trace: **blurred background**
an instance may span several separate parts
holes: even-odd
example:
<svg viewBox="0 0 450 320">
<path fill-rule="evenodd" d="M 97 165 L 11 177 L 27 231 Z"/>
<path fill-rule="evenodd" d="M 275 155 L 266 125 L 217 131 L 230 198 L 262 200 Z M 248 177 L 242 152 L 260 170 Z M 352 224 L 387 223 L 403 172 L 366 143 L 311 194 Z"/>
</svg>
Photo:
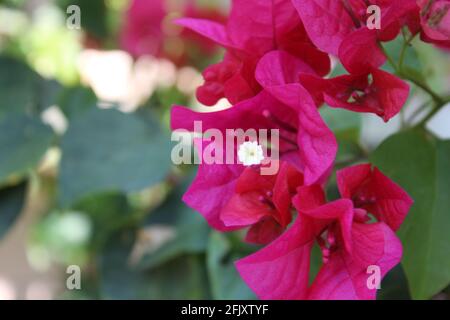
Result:
<svg viewBox="0 0 450 320">
<path fill-rule="evenodd" d="M 212 43 L 170 23 L 175 17 L 185 16 L 226 21 L 229 0 L 147 0 L 135 2 L 124 0 L 0 0 L 0 299 L 250 299 L 255 297 L 235 273 L 233 261 L 258 249 L 242 244 L 240 233 L 225 235 L 212 232 L 199 215 L 183 205 L 180 199 L 195 174 L 194 166 L 174 167 L 170 160 L 171 146 L 169 124 L 170 105 L 179 104 L 201 109 L 195 99 L 195 89 L 202 83 L 201 70 L 220 59 L 223 52 Z M 419 93 L 413 92 L 406 112 L 386 126 L 375 117 L 324 110 L 324 116 L 337 134 L 342 146 L 337 162 L 343 164 L 374 149 L 388 136 L 398 131 L 424 100 Z M 433 84 L 441 89 L 450 83 L 450 63 L 447 55 L 419 46 L 422 59 L 411 62 L 423 64 Z M 386 281 L 383 298 L 410 298 L 402 269 L 399 267 Z M 430 129 L 443 139 L 450 139 L 450 111 L 446 109 L 430 123 Z M 67 287 L 67 279 L 74 273 L 67 267 L 77 265 L 81 272 L 81 288 Z M 226 107 L 228 103 L 222 100 L 216 108 Z"/>
</svg>

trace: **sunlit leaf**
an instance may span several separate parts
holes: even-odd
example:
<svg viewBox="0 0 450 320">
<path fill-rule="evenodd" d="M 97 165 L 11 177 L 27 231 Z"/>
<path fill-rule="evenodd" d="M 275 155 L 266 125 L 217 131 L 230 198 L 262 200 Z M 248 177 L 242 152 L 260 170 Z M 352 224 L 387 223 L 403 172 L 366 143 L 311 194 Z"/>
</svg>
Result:
<svg viewBox="0 0 450 320">
<path fill-rule="evenodd" d="M 420 131 L 410 131 L 395 135 L 382 144 L 375 152 L 371 158 L 373 163 L 408 191 L 415 201 L 413 207 L 400 231 L 400 235 L 404 248 L 403 266 L 407 277 L 413 298 L 418 299 L 428 299 L 445 288 L 450 282 L 450 216 L 449 212 L 450 204 L 450 142 L 433 141 Z"/>
</svg>

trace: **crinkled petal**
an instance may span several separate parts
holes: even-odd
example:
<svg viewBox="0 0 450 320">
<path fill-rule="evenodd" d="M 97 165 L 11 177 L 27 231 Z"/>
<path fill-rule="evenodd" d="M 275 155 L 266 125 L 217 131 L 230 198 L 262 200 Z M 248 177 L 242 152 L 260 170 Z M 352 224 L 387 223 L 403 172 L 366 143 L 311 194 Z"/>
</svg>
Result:
<svg viewBox="0 0 450 320">
<path fill-rule="evenodd" d="M 329 261 L 322 267 L 310 289 L 308 299 L 315 300 L 371 300 L 376 298 L 377 290 L 368 285 L 370 281 L 371 274 L 369 267 L 378 267 L 380 271 L 380 280 L 394 267 L 401 261 L 402 253 L 402 246 L 400 241 L 391 229 L 385 223 L 369 224 L 361 224 L 355 223 L 352 229 L 353 249 L 352 256 L 343 250 L 338 250 L 332 254 Z"/>
<path fill-rule="evenodd" d="M 291 228 L 265 248 L 251 255 L 236 262 L 237 269 L 243 279 L 246 283 L 257 295 L 261 299 L 272 300 L 283 299 L 305 299 L 307 294 L 310 263 L 310 257 L 315 235 L 306 220 L 297 219 Z"/>
<path fill-rule="evenodd" d="M 343 41 L 339 49 L 339 57 L 346 70 L 353 74 L 360 74 L 369 73 L 372 68 L 377 68 L 381 66 L 385 63 L 386 59 L 385 55 L 378 45 L 377 40 L 377 35 L 376 30 L 370 30 L 366 28 L 361 28 L 348 35 Z"/>
<path fill-rule="evenodd" d="M 338 56 L 339 48 L 342 42 L 354 28 L 354 25 L 344 6 L 342 1 L 328 0 L 291 0 L 298 12 L 313 43 L 321 50 L 333 55 Z"/>
<path fill-rule="evenodd" d="M 219 23 L 212 21 L 204 19 L 186 18 L 181 18 L 174 21 L 175 24 L 182 26 L 196 32 L 201 35 L 211 40 L 224 47 L 234 48 L 234 47 L 228 38 L 225 26 Z"/>
<path fill-rule="evenodd" d="M 337 172 L 337 182 L 341 195 L 345 198 L 354 199 L 356 207 L 360 201 L 362 208 L 375 215 L 379 220 L 384 222 L 388 225 L 395 231 L 399 229 L 407 215 L 413 203 L 412 198 L 398 185 L 382 173 L 376 168 L 372 169 L 369 164 L 363 164 L 344 169 Z"/>
</svg>

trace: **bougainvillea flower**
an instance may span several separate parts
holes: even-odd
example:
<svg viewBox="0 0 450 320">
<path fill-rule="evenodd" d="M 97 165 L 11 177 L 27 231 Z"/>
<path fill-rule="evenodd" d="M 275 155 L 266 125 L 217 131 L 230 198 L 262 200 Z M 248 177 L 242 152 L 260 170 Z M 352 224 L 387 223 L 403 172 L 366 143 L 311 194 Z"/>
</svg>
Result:
<svg viewBox="0 0 450 320">
<path fill-rule="evenodd" d="M 299 14 L 312 41 L 321 50 L 339 57 L 343 64 L 350 73 L 368 73 L 370 68 L 378 68 L 387 60 L 377 42 L 393 40 L 399 33 L 402 26 L 407 25 L 411 15 L 416 13 L 418 8 L 415 0 L 386 0 L 378 1 L 348 0 L 340 1 L 318 0 L 292 0 Z M 369 17 L 367 11 L 368 5 L 378 5 L 381 10 L 381 30 L 369 29 L 367 25 Z"/>
<path fill-rule="evenodd" d="M 161 52 L 163 45 L 164 36 L 162 28 L 163 21 L 167 14 L 165 6 L 165 1 L 161 0 L 148 1 L 146 0 L 133 0 L 126 14 L 125 23 L 122 30 L 121 39 L 123 48 L 135 57 L 146 55 L 158 56 Z"/>
<path fill-rule="evenodd" d="M 337 181 L 338 187 L 343 198 L 351 199 L 356 207 L 362 209 L 375 215 L 378 220 L 382 221 L 395 231 L 399 229 L 409 210 L 413 202 L 407 193 L 390 179 L 383 174 L 376 168 L 372 168 L 368 165 L 358 165 L 337 172 Z"/>
<path fill-rule="evenodd" d="M 323 120 L 318 111 L 314 106 L 314 102 L 311 96 L 303 86 L 298 82 L 300 74 L 315 74 L 301 59 L 295 57 L 284 51 L 278 50 L 267 53 L 259 62 L 256 71 L 255 76 L 260 85 L 276 99 L 296 112 L 299 116 L 301 123 L 301 128 L 305 130 L 305 134 L 300 134 L 298 141 L 305 177 L 305 183 L 308 185 L 322 180 L 328 177 L 329 172 L 332 168 L 337 150 L 337 144 L 334 135 Z"/>
<path fill-rule="evenodd" d="M 197 5 L 195 0 L 185 0 L 178 2 L 175 6 L 171 6 L 168 0 L 132 0 L 125 16 L 125 23 L 121 32 L 121 39 L 122 47 L 135 57 L 146 55 L 166 57 L 178 64 L 185 63 L 189 56 L 189 50 L 193 47 L 200 48 L 204 55 L 213 55 L 217 50 L 217 46 L 211 41 L 200 36 L 188 29 L 170 28 L 168 20 L 171 16 L 178 15 L 201 19 L 208 19 L 219 22 L 224 22 L 226 18 L 223 13 L 215 9 L 207 8 Z M 184 42 L 180 45 L 180 39 Z"/>
<path fill-rule="evenodd" d="M 204 130 L 215 129 L 219 130 L 226 136 L 227 130 L 238 129 L 247 130 L 274 129 L 279 130 L 279 151 L 280 159 L 289 162 L 304 174 L 306 184 L 314 184 L 328 173 L 334 162 L 337 151 L 337 143 L 333 134 L 322 120 L 310 95 L 306 90 L 299 86 L 286 102 L 290 104 L 284 104 L 265 91 L 252 98 L 237 104 L 230 108 L 219 112 L 199 113 L 184 107 L 174 106 L 171 113 L 171 124 L 172 130 L 183 129 L 190 131 L 195 131 L 194 122 L 200 121 Z"/>
<path fill-rule="evenodd" d="M 282 162 L 279 171 L 277 175 L 261 175 L 258 167 L 250 167 L 246 168 L 237 180 L 236 184 L 235 193 L 221 211 L 220 217 L 226 226 L 244 228 L 250 226 L 246 239 L 248 243 L 267 244 L 279 236 L 292 221 L 291 205 L 293 196 L 297 187 L 303 185 L 303 176 L 292 166 L 286 162 Z"/>
<path fill-rule="evenodd" d="M 420 11 L 421 24 L 423 29 L 423 33 L 422 38 L 426 41 L 435 43 L 439 45 L 445 45 L 450 46 L 450 0 L 418 0 Z"/>
<path fill-rule="evenodd" d="M 254 77 L 254 72 L 260 58 L 265 54 L 273 50 L 284 50 L 302 59 L 320 76 L 326 75 L 330 69 L 330 61 L 328 55 L 318 50 L 311 42 L 295 9 L 290 1 L 280 0 L 271 1 L 261 0 L 233 0 L 229 19 L 226 25 L 199 19 L 180 19 L 176 23 L 191 29 L 223 46 L 227 50 L 223 61 L 206 69 L 203 74 L 206 83 L 197 91 L 197 97 L 204 105 L 213 105 L 221 98 L 227 98 L 233 105 L 254 96 L 260 92 L 261 88 Z"/>
<path fill-rule="evenodd" d="M 313 96 L 317 104 L 320 105 L 324 102 L 331 107 L 342 108 L 356 112 L 373 113 L 383 118 L 386 122 L 399 113 L 406 102 L 409 96 L 410 89 L 408 84 L 399 78 L 387 72 L 377 69 L 373 69 L 370 74 L 356 75 L 345 75 L 330 79 L 325 79 L 309 74 L 304 74 L 300 75 L 300 81 L 304 86 Z"/>
<path fill-rule="evenodd" d="M 226 15 L 221 10 L 217 10 L 215 6 L 200 6 L 196 4 L 196 0 L 185 0 L 186 4 L 184 9 L 183 16 L 186 17 L 198 19 L 207 19 L 219 23 L 225 23 L 227 19 Z M 181 35 L 180 35 L 184 42 L 188 44 L 190 43 L 195 44 L 202 53 L 203 56 L 211 56 L 216 53 L 218 46 L 212 41 L 187 28 L 183 28 Z"/>
<path fill-rule="evenodd" d="M 369 164 L 345 169 L 338 173 L 339 185 L 343 198 L 329 203 L 325 203 L 325 194 L 319 185 L 298 187 L 298 193 L 293 202 L 298 212 L 298 217 L 290 229 L 266 247 L 252 255 L 240 260 L 236 264 L 238 270 L 244 280 L 261 299 L 375 299 L 377 290 L 368 285 L 368 267 L 378 267 L 380 272 L 380 281 L 385 274 L 401 261 L 402 247 L 391 226 L 395 229 L 401 224 L 412 203 L 406 193 L 376 169 L 372 170 Z M 311 250 L 316 242 L 321 248 L 323 260 L 322 267 L 311 285 L 309 285 L 310 262 Z M 382 221 L 372 223 L 368 213 L 372 213 Z M 387 196 L 391 190 L 393 195 Z"/>
<path fill-rule="evenodd" d="M 261 175 L 260 167 L 264 165 L 245 166 L 241 164 L 225 164 L 208 163 L 204 161 L 200 164 L 196 177 L 183 197 L 183 201 L 190 207 L 202 214 L 212 228 L 223 232 L 249 228 L 246 239 L 248 243 L 267 244 L 281 234 L 292 220 L 292 199 L 298 186 L 303 185 L 303 175 L 291 165 L 283 161 L 278 165 L 279 169 L 277 174 L 271 175 Z M 217 142 L 207 139 L 194 139 L 200 156 L 204 156 L 201 151 Z M 227 150 L 222 150 L 221 155 L 225 161 Z"/>
<path fill-rule="evenodd" d="M 231 231 L 239 228 L 233 227 L 226 226 L 220 217 L 220 213 L 235 192 L 237 180 L 245 168 L 241 165 L 202 164 L 198 168 L 197 176 L 196 177 L 183 197 L 183 201 L 190 207 L 200 213 L 206 220 L 211 227 L 219 231 Z"/>
</svg>

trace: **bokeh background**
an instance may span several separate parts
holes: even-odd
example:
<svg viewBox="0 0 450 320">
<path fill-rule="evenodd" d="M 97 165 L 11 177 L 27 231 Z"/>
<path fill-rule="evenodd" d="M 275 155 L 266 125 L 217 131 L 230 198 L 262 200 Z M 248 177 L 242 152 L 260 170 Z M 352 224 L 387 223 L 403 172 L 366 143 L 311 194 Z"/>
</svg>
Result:
<svg viewBox="0 0 450 320">
<path fill-rule="evenodd" d="M 180 199 L 195 173 L 195 166 L 174 167 L 170 159 L 171 145 L 169 125 L 170 105 L 177 104 L 203 109 L 195 100 L 195 88 L 202 83 L 201 70 L 221 58 L 222 51 L 211 43 L 170 23 L 175 17 L 188 16 L 224 21 L 228 10 L 229 0 L 148 0 L 145 7 L 130 9 L 131 0 L 0 0 L 0 299 L 250 299 L 255 297 L 235 273 L 233 261 L 258 249 L 242 244 L 240 233 L 225 235 L 211 231 L 199 215 L 183 205 Z M 374 149 L 389 136 L 401 130 L 424 100 L 420 92 L 413 92 L 406 111 L 387 125 L 375 117 L 325 110 L 324 116 L 342 144 L 337 163 L 343 165 Z M 450 89 L 450 65 L 448 56 L 428 46 L 417 46 L 420 57 L 409 62 L 421 65 L 438 91 Z M 398 267 L 385 280 L 381 297 L 385 299 L 409 299 L 410 295 L 402 268 Z M 429 125 L 430 130 L 443 139 L 450 139 L 450 111 L 447 107 Z M 70 290 L 66 288 L 67 268 L 70 264 L 81 267 L 81 290 Z M 81 29 L 69 29 L 67 7 L 74 4 L 81 8 Z M 433 298 L 446 299 L 449 295 L 444 291 Z M 214 108 L 225 108 L 228 102 L 222 101 Z"/>
</svg>

